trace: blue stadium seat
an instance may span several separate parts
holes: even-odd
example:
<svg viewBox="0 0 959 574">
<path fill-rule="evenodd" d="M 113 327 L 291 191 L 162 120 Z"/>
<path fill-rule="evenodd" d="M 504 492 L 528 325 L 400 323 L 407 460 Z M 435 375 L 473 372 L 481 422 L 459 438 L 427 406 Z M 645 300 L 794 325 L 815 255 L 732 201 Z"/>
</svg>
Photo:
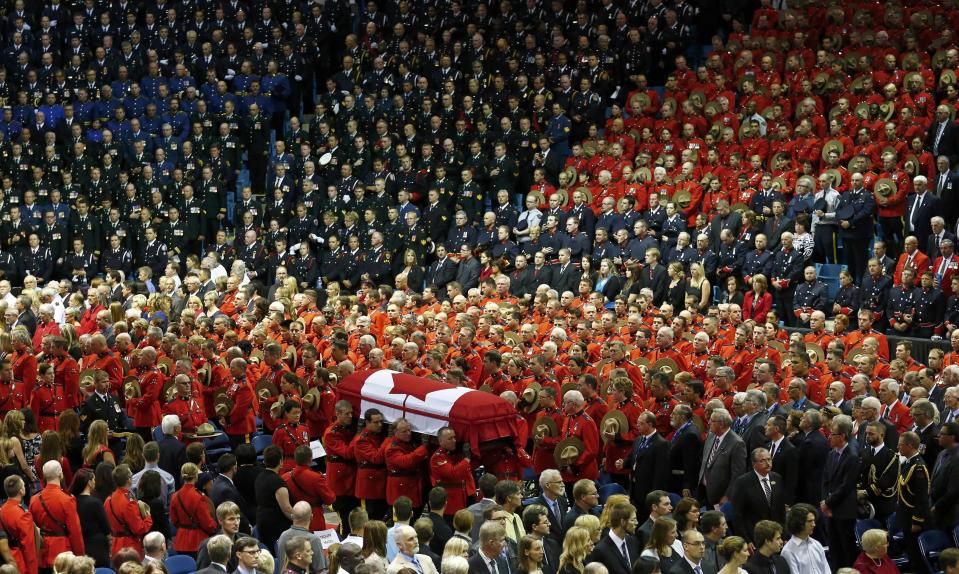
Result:
<svg viewBox="0 0 959 574">
<path fill-rule="evenodd" d="M 262 454 L 265 448 L 272 444 L 272 435 L 260 435 L 252 438 L 252 443 L 257 454 L 258 455 Z"/>
<path fill-rule="evenodd" d="M 959 547 L 959 525 L 958 525 L 954 528 L 953 533 L 953 539 L 955 546 Z"/>
<path fill-rule="evenodd" d="M 95 569 L 95 574 L 116 574 L 115 571 L 110 568 L 102 567 Z"/>
<path fill-rule="evenodd" d="M 918 538 L 919 549 L 928 572 L 936 572 L 939 570 L 938 565 L 938 559 L 941 552 L 952 545 L 949 535 L 945 532 L 938 530 L 930 530 L 921 533 Z"/>
<path fill-rule="evenodd" d="M 626 489 L 620 484 L 613 482 L 600 487 L 599 492 L 599 498 L 600 504 L 605 505 L 609 497 L 615 494 L 627 494 Z"/>
<path fill-rule="evenodd" d="M 855 526 L 855 533 L 856 543 L 861 549 L 861 542 L 863 534 L 868 530 L 873 529 L 882 529 L 883 527 L 880 521 L 873 519 L 857 519 Z"/>
<path fill-rule="evenodd" d="M 184 555 L 174 555 L 176 556 L 171 556 L 164 560 L 164 565 L 168 573 L 169 574 L 189 574 L 196 571 L 196 562 L 192 557 Z"/>
</svg>

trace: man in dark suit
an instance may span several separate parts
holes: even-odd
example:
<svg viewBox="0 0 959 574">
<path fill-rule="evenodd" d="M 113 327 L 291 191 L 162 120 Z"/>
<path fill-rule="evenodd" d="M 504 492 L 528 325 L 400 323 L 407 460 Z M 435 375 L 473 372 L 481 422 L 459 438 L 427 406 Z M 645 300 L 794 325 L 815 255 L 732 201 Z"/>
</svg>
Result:
<svg viewBox="0 0 959 574">
<path fill-rule="evenodd" d="M 437 298 L 442 299 L 446 299 L 446 285 L 457 278 L 458 265 L 452 258 L 448 257 L 445 246 L 441 244 L 437 244 L 436 249 L 436 261 L 431 264 L 427 278 L 427 285 L 435 285 L 439 288 L 436 293 Z M 411 286 L 416 290 L 419 286 Z"/>
<path fill-rule="evenodd" d="M 863 422 L 872 422 L 877 421 L 882 424 L 885 429 L 884 436 L 884 443 L 891 446 L 898 444 L 898 432 L 894 424 L 885 419 L 880 419 L 879 414 L 883 406 L 878 399 L 874 397 L 864 397 L 861 402 L 861 409 Z M 865 444 L 866 436 L 866 425 L 861 423 L 855 440 L 857 445 Z M 859 401 L 858 397 L 853 401 Z"/>
<path fill-rule="evenodd" d="M 565 494 L 565 486 L 560 473 L 555 469 L 547 469 L 540 474 L 539 481 L 541 489 L 541 494 L 533 500 L 532 504 L 543 505 L 549 512 L 550 532 L 548 536 L 561 545 L 564 539 L 564 534 L 562 530 L 563 519 L 569 510 L 568 500 Z"/>
<path fill-rule="evenodd" d="M 488 473 L 480 477 L 477 486 L 481 497 L 478 501 L 467 508 L 473 515 L 473 527 L 471 531 L 471 536 L 475 541 L 479 535 L 479 530 L 483 523 L 485 511 L 498 503 L 494 500 L 496 485 L 498 481 L 496 476 Z"/>
<path fill-rule="evenodd" d="M 478 261 L 472 254 L 472 249 L 468 244 L 463 244 L 460 248 L 460 261 L 456 273 L 456 280 L 460 285 L 464 294 L 473 287 L 477 287 L 479 283 L 480 265 Z"/>
<path fill-rule="evenodd" d="M 783 546 L 782 533 L 782 524 L 768 520 L 763 520 L 757 523 L 753 537 L 756 550 L 746 563 L 744 569 L 751 574 L 773 574 L 790 572 L 789 566 L 785 559 L 780 555 Z"/>
<path fill-rule="evenodd" d="M 641 288 L 650 288 L 654 294 L 653 303 L 657 306 L 661 305 L 665 299 L 667 292 L 669 280 L 666 268 L 660 264 L 661 253 L 657 248 L 648 248 L 645 254 L 645 264 L 640 273 L 640 284 Z"/>
<path fill-rule="evenodd" d="M 640 543 L 640 547 L 645 547 L 646 542 L 650 539 L 653 526 L 658 519 L 664 516 L 668 516 L 672 513 L 673 509 L 668 493 L 661 490 L 656 490 L 649 493 L 644 500 L 644 505 L 649 514 L 646 519 L 636 531 L 636 535 Z"/>
<path fill-rule="evenodd" d="M 906 233 L 921 238 L 926 238 L 932 234 L 931 218 L 940 212 L 940 200 L 928 191 L 928 179 L 924 176 L 918 175 L 913 179 L 915 193 L 909 195 L 906 204 Z"/>
<path fill-rule="evenodd" d="M 692 529 L 684 532 L 682 536 L 682 542 L 684 554 L 681 560 L 668 571 L 668 574 L 715 574 L 718 570 L 712 566 L 712 562 L 704 560 L 706 549 L 706 541 L 704 535 L 696 529 Z"/>
<path fill-rule="evenodd" d="M 551 149 L 550 145 L 550 141 L 548 137 L 541 137 L 539 140 L 540 149 L 533 159 L 533 167 L 543 167 L 547 181 L 554 186 L 559 186 L 559 181 L 558 176 L 563 167 L 565 160 L 557 151 Z"/>
<path fill-rule="evenodd" d="M 783 477 L 772 471 L 772 461 L 770 452 L 764 448 L 758 448 L 751 452 L 752 471 L 740 476 L 733 482 L 731 499 L 733 511 L 732 525 L 734 532 L 748 541 L 752 541 L 755 524 L 761 520 L 773 520 L 780 523 L 785 522 L 785 506 L 783 488 Z"/>
<path fill-rule="evenodd" d="M 947 229 L 945 219 L 938 215 L 931 218 L 931 223 L 932 233 L 926 238 L 926 248 L 924 251 L 929 257 L 931 262 L 942 254 L 940 246 L 944 240 L 950 240 L 954 246 L 956 242 L 956 235 Z M 944 211 L 949 209 L 943 201 L 941 201 L 942 208 Z M 959 194 L 959 187 L 957 187 L 957 194 Z"/>
<path fill-rule="evenodd" d="M 740 437 L 730 430 L 732 416 L 724 409 L 717 409 L 710 414 L 709 431 L 703 450 L 703 457 L 699 473 L 700 494 L 699 499 L 704 500 L 708 506 L 717 507 L 729 499 L 732 482 L 746 470 L 746 454 L 745 445 Z"/>
<path fill-rule="evenodd" d="M 854 534 L 855 523 L 858 512 L 856 485 L 859 464 L 858 457 L 850 443 L 852 436 L 852 420 L 844 415 L 838 415 L 832 421 L 829 443 L 832 449 L 827 458 L 822 478 L 822 498 L 819 507 L 826 519 L 829 536 L 830 560 L 833 570 L 850 566 L 856 558 L 857 553 Z"/>
<path fill-rule="evenodd" d="M 694 497 L 697 491 L 697 480 L 699 467 L 702 459 L 702 443 L 699 429 L 694 426 L 692 422 L 693 411 L 687 404 L 680 404 L 675 407 L 670 417 L 671 426 L 675 429 L 670 442 L 669 464 L 670 468 L 670 492 L 680 493 L 684 496 Z"/>
<path fill-rule="evenodd" d="M 561 294 L 566 291 L 570 291 L 574 293 L 578 293 L 578 286 L 581 273 L 571 260 L 571 253 L 570 249 L 564 247 L 558 251 L 558 262 L 555 266 L 553 272 L 553 278 L 552 286 Z"/>
<path fill-rule="evenodd" d="M 434 534 L 429 543 L 429 548 L 436 554 L 441 555 L 446 543 L 454 534 L 453 530 L 444 517 L 444 511 L 448 501 L 448 496 L 445 489 L 441 487 L 435 487 L 429 491 L 428 499 L 430 508 L 427 517 L 431 520 Z"/>
<path fill-rule="evenodd" d="M 477 550 L 468 560 L 470 574 L 509 574 L 515 571 L 515 565 L 509 564 L 507 558 L 502 554 L 506 544 L 506 537 L 505 528 L 496 521 L 485 522 L 480 530 Z"/>
<path fill-rule="evenodd" d="M 943 425 L 939 433 L 939 442 L 942 449 L 932 471 L 931 477 L 930 496 L 931 512 L 937 527 L 947 532 L 952 531 L 959 522 L 959 423 L 950 422 Z"/>
<path fill-rule="evenodd" d="M 766 423 L 765 430 L 765 436 L 770 442 L 765 446 L 770 453 L 772 461 L 772 471 L 782 477 L 782 487 L 784 504 L 792 506 L 797 498 L 797 485 L 799 473 L 799 451 L 785 435 L 787 427 L 786 418 L 777 415 L 769 418 Z"/>
<path fill-rule="evenodd" d="M 860 470 L 858 485 L 859 491 L 864 492 L 867 499 L 873 506 L 875 513 L 875 518 L 884 524 L 889 515 L 895 511 L 896 495 L 896 485 L 899 473 L 899 459 L 895 451 L 884 443 L 884 426 L 876 421 L 866 425 L 866 442 L 861 451 Z"/>
<path fill-rule="evenodd" d="M 959 210 L 957 206 L 959 202 L 959 174 L 953 171 L 950 160 L 947 156 L 941 155 L 937 159 L 937 174 L 930 183 L 930 188 L 941 201 L 943 206 L 943 216 L 947 228 L 951 229 L 955 227 Z"/>
<path fill-rule="evenodd" d="M 160 450 L 160 455 L 158 463 L 159 467 L 174 476 L 177 488 L 181 485 L 180 469 L 186 461 L 186 446 L 177 438 L 182 429 L 178 415 L 165 415 L 161 422 L 162 438 L 157 442 Z"/>
<path fill-rule="evenodd" d="M 778 199 L 773 201 L 772 206 L 772 214 L 766 220 L 764 225 L 763 232 L 767 238 L 767 246 L 768 250 L 774 252 L 779 249 L 782 235 L 785 231 L 792 233 L 795 229 L 795 221 L 785 216 L 785 209 L 784 200 Z"/>
<path fill-rule="evenodd" d="M 822 499 L 822 476 L 829 450 L 828 441 L 821 431 L 823 419 L 821 414 L 817 411 L 807 411 L 803 416 L 800 422 L 799 463 L 799 468 L 805 469 L 808 475 L 799 485 L 797 492 L 797 500 L 811 504 L 817 507 Z"/>
<path fill-rule="evenodd" d="M 220 535 L 224 535 L 229 539 L 231 544 L 241 538 L 248 535 L 247 531 L 241 531 L 240 523 L 243 518 L 242 513 L 235 503 L 228 501 L 216 507 L 216 518 L 220 528 L 214 535 L 200 543 L 196 557 L 197 570 L 201 570 L 210 566 L 212 562 L 209 552 L 208 544 Z M 231 553 L 225 565 L 227 573 L 235 570 L 237 566 L 237 556 Z"/>
<path fill-rule="evenodd" d="M 214 536 L 207 541 L 205 545 L 207 555 L 209 559 L 208 565 L 204 568 L 197 570 L 196 574 L 226 574 L 229 572 L 227 568 L 230 561 L 234 545 L 232 540 L 224 534 L 220 534 Z M 238 548 L 235 556 L 239 557 L 242 554 Z M 255 543 L 255 539 L 247 538 Z M 253 560 L 257 558 L 254 555 Z"/>
<path fill-rule="evenodd" d="M 213 483 L 210 496 L 215 508 L 225 502 L 234 502 L 242 511 L 253 510 L 234 484 L 234 478 L 237 468 L 236 456 L 231 453 L 225 453 L 218 458 L 216 464 L 219 473 Z M 241 512 L 241 518 L 240 531 L 250 533 L 251 529 L 245 513 Z"/>
<path fill-rule="evenodd" d="M 549 511 L 539 504 L 527 506 L 523 513 L 523 522 L 525 530 L 529 535 L 543 543 L 544 557 L 541 567 L 544 574 L 557 574 L 561 552 L 561 545 L 555 540 L 549 536 L 550 528 Z"/>
<path fill-rule="evenodd" d="M 576 519 L 580 516 L 589 514 L 599 516 L 599 501 L 598 490 L 595 482 L 589 479 L 580 479 L 573 485 L 573 503 L 563 519 L 562 528 L 564 533 L 574 526 Z"/>
<path fill-rule="evenodd" d="M 670 483 L 670 468 L 669 464 L 670 444 L 656 431 L 656 415 L 651 411 L 645 411 L 638 416 L 637 423 L 637 438 L 634 442 L 632 451 L 625 460 L 619 460 L 615 462 L 616 467 L 631 469 L 631 500 L 645 500 L 646 495 L 653 490 L 668 490 Z"/>
<path fill-rule="evenodd" d="M 609 514 L 610 527 L 608 531 L 595 546 L 588 558 L 588 562 L 597 561 L 605 565 L 610 574 L 630 574 L 632 564 L 641 554 L 642 548 L 634 535 L 638 523 L 636 508 L 629 504 L 615 506 Z"/>
<path fill-rule="evenodd" d="M 934 157 L 946 156 L 951 164 L 955 164 L 959 159 L 959 127 L 952 121 L 950 108 L 946 105 L 939 105 L 936 110 L 935 120 L 929 127 L 925 136 L 924 149 L 932 153 Z"/>
<path fill-rule="evenodd" d="M 937 412 L 933 403 L 926 399 L 917 399 L 909 405 L 909 411 L 914 423 L 909 430 L 916 433 L 920 438 L 921 443 L 920 452 L 928 468 L 933 469 L 938 457 L 941 448 L 938 439 L 938 426 L 935 420 Z"/>
<path fill-rule="evenodd" d="M 766 444 L 767 440 L 765 436 L 765 426 L 768 419 L 768 413 L 766 409 L 766 403 L 767 397 L 761 389 L 750 389 L 743 404 L 744 412 L 744 421 L 737 432 L 745 444 L 746 452 L 751 453 L 757 448 Z"/>
<path fill-rule="evenodd" d="M 742 223 L 740 211 L 731 211 L 729 202 L 724 199 L 717 201 L 716 207 L 717 213 L 710 223 L 708 230 L 709 238 L 709 245 L 713 252 L 718 252 L 721 244 L 721 231 L 726 228 L 732 233 L 734 237 L 738 235 Z"/>
</svg>

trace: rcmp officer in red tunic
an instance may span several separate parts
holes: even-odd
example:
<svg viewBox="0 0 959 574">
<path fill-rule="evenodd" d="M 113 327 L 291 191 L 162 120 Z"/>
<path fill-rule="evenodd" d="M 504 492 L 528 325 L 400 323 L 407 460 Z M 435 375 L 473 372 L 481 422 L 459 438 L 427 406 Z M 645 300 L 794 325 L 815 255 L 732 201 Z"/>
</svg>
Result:
<svg viewBox="0 0 959 574">
<path fill-rule="evenodd" d="M 295 465 L 292 470 L 284 474 L 283 478 L 287 485 L 291 496 L 291 504 L 295 504 L 300 501 L 308 501 L 312 508 L 312 516 L 310 524 L 310 531 L 321 531 L 326 529 L 326 524 L 323 506 L 335 502 L 336 496 L 329 486 L 325 475 L 310 468 L 313 459 L 312 448 L 307 444 L 296 447 L 294 454 Z"/>
<path fill-rule="evenodd" d="M 163 409 L 163 414 L 174 414 L 178 416 L 184 433 L 194 434 L 198 426 L 208 421 L 202 402 L 192 395 L 192 382 L 189 375 L 179 373 L 174 380 L 174 391 L 169 398 L 163 397 L 166 402 Z"/>
<path fill-rule="evenodd" d="M 284 461 L 282 468 L 283 473 L 290 471 L 295 467 L 294 456 L 296 449 L 300 446 L 309 446 L 310 439 L 308 427 L 300 423 L 302 412 L 300 403 L 293 400 L 287 400 L 281 405 L 283 415 L 279 424 L 272 435 L 272 443 L 280 448 L 283 452 Z"/>
<path fill-rule="evenodd" d="M 386 500 L 389 505 L 393 504 L 398 497 L 405 496 L 410 498 L 414 511 L 414 515 L 418 515 L 418 509 L 423 506 L 423 490 L 422 479 L 425 462 L 430 455 L 425 444 L 417 446 L 412 442 L 412 426 L 406 419 L 400 418 L 393 425 L 393 436 L 385 441 L 383 445 L 387 470 Z"/>
<path fill-rule="evenodd" d="M 35 388 L 30 405 L 37 419 L 38 429 L 41 433 L 50 430 L 56 430 L 60 411 L 57 408 L 57 391 L 54 385 L 55 370 L 52 365 L 45 363 L 39 367 L 39 385 Z"/>
<path fill-rule="evenodd" d="M 336 498 L 333 504 L 334 510 L 339 514 L 342 524 L 347 524 L 347 519 L 350 511 L 359 504 L 355 495 L 356 470 L 356 462 L 352 446 L 352 442 L 355 436 L 352 405 L 347 400 L 341 400 L 335 405 L 336 421 L 326 429 L 323 438 L 324 447 L 327 453 L 326 461 L 327 467 L 327 479 L 331 490 Z"/>
<path fill-rule="evenodd" d="M 169 514 L 171 522 L 177 529 L 173 544 L 174 548 L 178 554 L 185 554 L 195 557 L 201 543 L 217 532 L 218 525 L 214 517 L 212 501 L 200 490 L 195 486 L 199 475 L 199 468 L 196 464 L 187 462 L 181 468 L 182 487 L 171 496 Z"/>
<path fill-rule="evenodd" d="M 637 396 L 633 394 L 633 382 L 627 377 L 620 377 L 613 380 L 611 386 L 611 407 L 623 413 L 628 425 L 625 429 L 621 428 L 618 432 L 611 432 L 605 429 L 599 429 L 605 442 L 605 461 L 613 461 L 626 458 L 632 450 L 633 443 L 637 437 L 637 428 L 636 423 L 639 414 L 645 410 Z M 625 487 L 629 485 L 630 469 L 617 469 L 608 462 L 606 470 L 614 481 Z"/>
<path fill-rule="evenodd" d="M 159 425 L 161 420 L 160 397 L 164 380 L 164 376 L 157 368 L 155 363 L 157 355 L 155 348 L 147 346 L 139 351 L 140 363 L 137 375 L 139 379 L 140 391 L 140 397 L 127 396 L 127 403 L 128 413 L 132 416 L 137 432 L 143 436 L 145 440 L 151 438 L 153 428 Z"/>
<path fill-rule="evenodd" d="M 433 486 L 443 487 L 447 491 L 448 501 L 444 511 L 444 516 L 452 516 L 459 510 L 467 507 L 476 491 L 471 464 L 471 455 L 468 443 L 464 444 L 463 453 L 456 450 L 456 433 L 451 427 L 443 427 L 439 431 L 437 436 L 440 448 L 435 451 L 430 459 L 430 476 Z"/>
<path fill-rule="evenodd" d="M 43 537 L 43 542 L 39 556 L 39 568 L 51 569 L 55 558 L 62 552 L 70 551 L 79 556 L 85 554 L 84 539 L 77 511 L 76 499 L 62 489 L 63 471 L 59 461 L 49 461 L 41 468 L 45 485 L 42 491 L 31 498 L 29 509 Z"/>
<path fill-rule="evenodd" d="M 8 500 L 0 508 L 0 526 L 6 533 L 9 547 L 15 561 L 15 565 L 22 574 L 36 574 L 38 570 L 38 560 L 35 535 L 35 522 L 31 513 L 23 509 L 21 503 L 26 493 L 26 488 L 24 482 L 19 476 L 14 475 L 6 478 L 3 483 L 4 490 Z"/>
<path fill-rule="evenodd" d="M 219 418 L 221 426 L 228 436 L 233 448 L 242 443 L 249 443 L 251 433 L 255 432 L 255 416 L 253 411 L 254 393 L 246 377 L 247 361 L 242 358 L 234 358 L 230 364 L 230 372 L 233 378 L 226 390 L 226 396 L 233 401 L 233 409 L 228 411 L 218 409 L 216 413 Z"/>
<path fill-rule="evenodd" d="M 54 337 L 51 342 L 54 359 L 53 363 L 56 371 L 55 384 L 61 389 L 60 394 L 63 398 L 62 403 L 64 409 L 77 407 L 80 403 L 79 376 L 79 368 L 77 362 L 69 353 L 69 343 L 64 337 Z"/>
<path fill-rule="evenodd" d="M 4 415 L 11 410 L 16 410 L 22 407 L 22 395 L 18 390 L 13 379 L 13 371 L 10 359 L 4 356 L 0 361 L 0 415 Z"/>
<path fill-rule="evenodd" d="M 358 469 L 356 479 L 356 497 L 362 501 L 370 519 L 382 520 L 389 508 L 386 502 L 386 468 L 384 451 L 381 447 L 385 437 L 383 415 L 379 410 L 371 408 L 364 413 L 365 427 L 353 440 L 351 444 Z"/>
<path fill-rule="evenodd" d="M 575 462 L 559 469 L 563 477 L 564 483 L 571 484 L 583 478 L 594 480 L 599 478 L 599 432 L 596 424 L 585 412 L 585 400 L 579 391 L 571 390 L 564 395 L 563 410 L 565 416 L 560 434 L 560 439 L 573 438 L 578 438 L 583 442 L 584 448 Z"/>
<path fill-rule="evenodd" d="M 143 550 L 142 539 L 150 530 L 153 524 L 153 520 L 145 503 L 137 501 L 130 491 L 132 474 L 128 465 L 122 464 L 113 470 L 112 476 L 117 488 L 109 498 L 105 501 L 104 505 L 112 536 L 111 554 L 116 555 L 121 549 L 129 547 L 137 551 L 139 556 L 143 557 Z"/>
</svg>

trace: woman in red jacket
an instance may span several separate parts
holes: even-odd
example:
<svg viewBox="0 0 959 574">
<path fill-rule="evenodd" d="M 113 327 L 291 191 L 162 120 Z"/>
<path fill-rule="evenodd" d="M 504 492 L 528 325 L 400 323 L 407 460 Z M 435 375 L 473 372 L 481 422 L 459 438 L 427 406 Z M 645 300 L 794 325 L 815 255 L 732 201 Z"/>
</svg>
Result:
<svg viewBox="0 0 959 574">
<path fill-rule="evenodd" d="M 199 467 L 193 463 L 185 463 L 181 469 L 181 475 L 183 486 L 171 496 L 169 514 L 172 524 L 178 528 L 174 540 L 173 547 L 178 554 L 184 554 L 195 558 L 201 542 L 205 540 L 217 532 L 218 525 L 213 515 L 212 501 L 195 486 L 199 475 Z"/>
<path fill-rule="evenodd" d="M 746 293 L 743 303 L 742 312 L 743 321 L 752 319 L 760 323 L 764 323 L 766 319 L 766 314 L 772 309 L 772 296 L 768 291 L 768 282 L 766 277 L 760 273 L 752 277 L 752 290 Z"/>
</svg>

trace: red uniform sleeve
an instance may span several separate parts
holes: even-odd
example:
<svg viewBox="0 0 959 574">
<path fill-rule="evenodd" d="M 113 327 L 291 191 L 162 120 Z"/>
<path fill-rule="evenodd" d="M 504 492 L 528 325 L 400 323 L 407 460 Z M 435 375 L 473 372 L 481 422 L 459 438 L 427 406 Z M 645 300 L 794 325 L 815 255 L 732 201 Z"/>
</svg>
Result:
<svg viewBox="0 0 959 574">
<path fill-rule="evenodd" d="M 309 476 L 307 483 L 311 489 L 313 495 L 321 500 L 325 504 L 331 504 L 335 501 L 336 496 L 330 488 L 323 474 L 308 470 Z"/>
<path fill-rule="evenodd" d="M 406 453 L 400 448 L 395 448 L 392 439 L 388 447 L 385 452 L 385 458 L 387 467 L 406 470 L 415 470 L 429 455 L 428 451 L 424 445 L 421 445 L 410 453 Z"/>
<path fill-rule="evenodd" d="M 35 534 L 35 523 L 31 513 L 27 511 L 21 514 L 17 521 L 18 537 L 20 541 L 21 550 L 23 554 L 27 573 L 36 573 L 38 570 L 38 559 Z"/>
<path fill-rule="evenodd" d="M 580 437 L 584 444 L 584 451 L 577 460 L 577 466 L 586 466 L 596 461 L 599 453 L 599 437 L 598 430 L 595 424 L 582 424 Z"/>
<path fill-rule="evenodd" d="M 365 462 L 376 464 L 384 463 L 385 459 L 385 450 L 382 445 L 375 447 L 371 441 L 364 436 L 360 435 L 354 442 L 354 455 L 356 459 Z"/>
<path fill-rule="evenodd" d="M 231 424 L 239 424 L 243 422 L 253 405 L 253 394 L 246 382 L 241 382 L 241 387 L 236 393 L 235 398 L 234 409 L 230 412 L 229 420 Z"/>
<path fill-rule="evenodd" d="M 341 435 L 333 430 L 332 426 L 326 433 L 323 440 L 324 446 L 328 454 L 351 460 L 355 460 L 355 454 L 351 444 L 345 441 Z"/>
<path fill-rule="evenodd" d="M 135 536 L 141 537 L 147 534 L 152 526 L 153 522 L 152 516 L 141 517 L 137 502 L 129 499 L 122 509 L 121 513 L 123 517 L 123 521 L 130 529 Z"/>
</svg>

